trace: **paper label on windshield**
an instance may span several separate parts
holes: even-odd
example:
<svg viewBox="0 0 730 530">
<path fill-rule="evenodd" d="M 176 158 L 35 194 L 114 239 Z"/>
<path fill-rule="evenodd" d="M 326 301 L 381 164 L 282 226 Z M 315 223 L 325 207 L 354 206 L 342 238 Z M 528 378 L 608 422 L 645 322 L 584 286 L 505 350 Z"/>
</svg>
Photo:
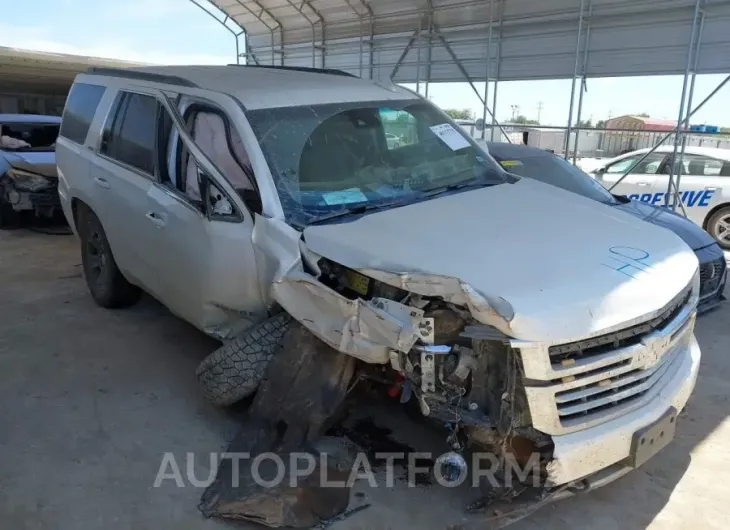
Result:
<svg viewBox="0 0 730 530">
<path fill-rule="evenodd" d="M 367 201 L 367 198 L 363 192 L 358 188 L 351 188 L 345 190 L 323 193 L 322 198 L 327 205 L 333 205 L 354 203 Z"/>
<path fill-rule="evenodd" d="M 470 146 L 469 142 L 456 130 L 448 123 L 432 126 L 429 128 L 450 148 L 455 151 Z"/>
</svg>

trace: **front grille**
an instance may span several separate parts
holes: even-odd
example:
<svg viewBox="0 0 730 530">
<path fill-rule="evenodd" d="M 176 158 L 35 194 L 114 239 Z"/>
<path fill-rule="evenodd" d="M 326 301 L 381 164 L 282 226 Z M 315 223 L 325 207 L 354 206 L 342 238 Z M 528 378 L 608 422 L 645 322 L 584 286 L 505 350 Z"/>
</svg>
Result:
<svg viewBox="0 0 730 530">
<path fill-rule="evenodd" d="M 576 361 L 603 354 L 640 343 L 642 337 L 657 329 L 661 329 L 680 312 L 691 296 L 691 288 L 673 300 L 661 314 L 649 321 L 616 332 L 585 340 L 549 347 L 549 353 L 552 365 L 572 366 Z"/>
<path fill-rule="evenodd" d="M 60 198 L 56 187 L 41 191 L 29 193 L 29 198 L 33 206 L 37 208 L 50 207 L 61 208 Z"/>
<path fill-rule="evenodd" d="M 715 260 L 700 264 L 700 298 L 713 295 L 718 290 L 727 266 L 724 256 Z"/>
<path fill-rule="evenodd" d="M 627 405 L 651 391 L 661 380 L 675 360 L 685 344 L 680 342 L 672 351 L 662 356 L 654 366 L 644 369 L 635 369 L 571 390 L 556 393 L 555 398 L 561 423 L 566 426 L 579 421 L 589 415 L 594 417 L 622 405 Z"/>
<path fill-rule="evenodd" d="M 525 375 L 525 389 L 535 429 L 549 434 L 558 435 L 574 432 L 600 424 L 638 408 L 659 393 L 672 378 L 688 353 L 694 327 L 698 289 L 688 286 L 649 320 L 618 331 L 567 344 L 551 346 L 527 343 L 518 345 Z"/>
</svg>

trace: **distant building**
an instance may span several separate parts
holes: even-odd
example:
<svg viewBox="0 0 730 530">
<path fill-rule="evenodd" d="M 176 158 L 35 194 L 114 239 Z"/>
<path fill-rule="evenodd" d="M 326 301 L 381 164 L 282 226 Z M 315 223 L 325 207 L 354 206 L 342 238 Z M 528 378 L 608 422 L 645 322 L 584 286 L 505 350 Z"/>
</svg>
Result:
<svg viewBox="0 0 730 530">
<path fill-rule="evenodd" d="M 610 119 L 605 122 L 605 129 L 630 129 L 640 131 L 671 131 L 677 128 L 677 120 L 671 120 L 657 119 L 648 117 L 625 115 Z"/>
</svg>

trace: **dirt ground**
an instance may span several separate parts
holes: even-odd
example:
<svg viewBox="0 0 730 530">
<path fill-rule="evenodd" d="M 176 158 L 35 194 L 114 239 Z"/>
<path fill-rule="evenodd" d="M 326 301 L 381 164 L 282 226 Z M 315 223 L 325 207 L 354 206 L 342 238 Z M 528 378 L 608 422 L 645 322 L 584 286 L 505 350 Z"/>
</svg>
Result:
<svg viewBox="0 0 730 530">
<path fill-rule="evenodd" d="M 179 488 L 169 479 L 157 488 L 152 487 L 164 452 L 172 452 L 183 460 L 186 453 L 201 455 L 223 450 L 238 428 L 242 410 L 219 410 L 207 404 L 199 391 L 193 370 L 217 344 L 170 314 L 156 302 L 147 298 L 130 310 L 108 311 L 96 307 L 87 293 L 81 274 L 78 246 L 73 236 L 50 236 L 26 231 L 0 232 L 0 527 L 14 530 L 147 529 L 161 530 L 220 529 L 232 527 L 219 521 L 205 520 L 196 509 L 201 490 L 190 486 Z M 600 490 L 546 507 L 511 527 L 524 530 L 543 529 L 726 528 L 730 515 L 730 420 L 730 304 L 699 319 L 696 332 L 704 354 L 698 384 L 672 444 L 642 468 Z M 464 499 L 455 492 L 433 487 L 389 490 L 358 487 L 360 500 L 373 506 L 331 526 L 334 530 L 403 529 L 445 530 L 462 528 Z M 196 459 L 195 476 L 203 477 L 208 470 L 202 458 Z"/>
</svg>

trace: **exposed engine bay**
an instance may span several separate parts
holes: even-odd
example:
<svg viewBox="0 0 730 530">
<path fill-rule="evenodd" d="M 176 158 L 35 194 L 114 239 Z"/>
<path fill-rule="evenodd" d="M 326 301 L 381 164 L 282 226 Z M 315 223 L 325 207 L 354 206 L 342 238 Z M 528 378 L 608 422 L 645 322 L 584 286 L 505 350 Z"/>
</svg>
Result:
<svg viewBox="0 0 730 530">
<path fill-rule="evenodd" d="M 361 363 L 357 374 L 358 378 L 384 385 L 390 397 L 409 407 L 417 406 L 423 416 L 447 428 L 446 443 L 449 449 L 458 453 L 466 449 L 489 451 L 500 457 L 510 453 L 519 461 L 526 460 L 533 454 L 540 453 L 541 484 L 547 479 L 546 465 L 552 458 L 552 438 L 533 428 L 524 388 L 521 364 L 518 353 L 509 345 L 509 338 L 498 330 L 475 321 L 468 310 L 438 297 L 424 297 L 387 284 L 321 257 L 317 264 L 320 271 L 318 280 L 344 297 L 368 300 L 377 308 L 396 314 L 405 307 L 413 317 L 419 316 L 418 339 L 408 352 L 390 349 L 388 365 Z"/>
</svg>

